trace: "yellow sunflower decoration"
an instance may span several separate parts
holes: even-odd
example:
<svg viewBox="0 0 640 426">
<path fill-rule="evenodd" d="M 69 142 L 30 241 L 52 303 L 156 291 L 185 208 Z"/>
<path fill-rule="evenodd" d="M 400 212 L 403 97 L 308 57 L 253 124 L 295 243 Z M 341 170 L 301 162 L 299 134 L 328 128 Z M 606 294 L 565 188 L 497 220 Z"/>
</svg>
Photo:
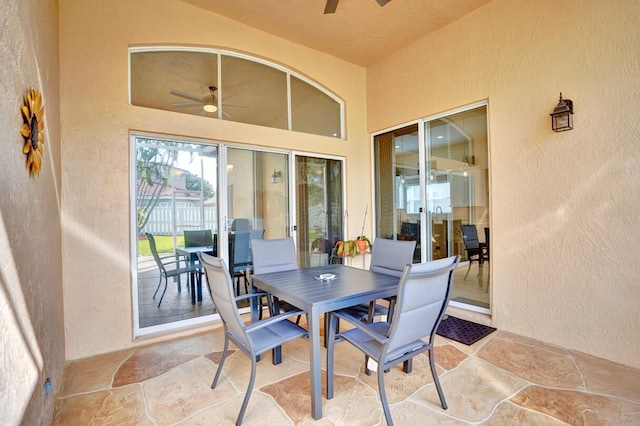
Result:
<svg viewBox="0 0 640 426">
<path fill-rule="evenodd" d="M 25 143 L 23 149 L 23 153 L 27 155 L 26 166 L 32 176 L 40 172 L 44 140 L 44 107 L 40 93 L 33 88 L 26 92 L 24 104 L 21 109 L 25 122 L 20 129 L 20 133 L 25 139 Z"/>
</svg>

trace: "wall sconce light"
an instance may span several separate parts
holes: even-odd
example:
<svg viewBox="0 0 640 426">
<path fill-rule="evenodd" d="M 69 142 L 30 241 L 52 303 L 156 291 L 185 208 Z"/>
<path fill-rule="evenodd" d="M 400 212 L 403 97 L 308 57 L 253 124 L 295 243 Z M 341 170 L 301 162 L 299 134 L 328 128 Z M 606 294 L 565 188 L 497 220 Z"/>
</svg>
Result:
<svg viewBox="0 0 640 426">
<path fill-rule="evenodd" d="M 272 184 L 276 184 L 280 182 L 281 176 L 281 171 L 276 171 L 274 168 L 274 171 L 272 175 L 271 176 L 271 182 Z"/>
<path fill-rule="evenodd" d="M 563 99 L 561 92 L 558 105 L 554 109 L 554 111 L 550 114 L 552 122 L 552 129 L 556 132 L 566 131 L 573 129 L 573 123 L 572 119 L 573 111 L 573 102 L 568 99 Z"/>
</svg>

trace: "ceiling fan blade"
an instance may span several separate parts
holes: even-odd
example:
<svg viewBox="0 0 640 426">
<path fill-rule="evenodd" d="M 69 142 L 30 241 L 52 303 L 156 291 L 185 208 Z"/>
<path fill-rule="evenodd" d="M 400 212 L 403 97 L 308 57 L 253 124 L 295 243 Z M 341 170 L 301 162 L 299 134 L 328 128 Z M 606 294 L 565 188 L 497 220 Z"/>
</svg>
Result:
<svg viewBox="0 0 640 426">
<path fill-rule="evenodd" d="M 172 103 L 172 106 L 175 107 L 186 107 L 201 106 L 204 104 L 201 102 L 179 102 L 175 103 Z"/>
<path fill-rule="evenodd" d="M 229 104 L 223 103 L 222 106 L 225 107 L 231 107 L 244 108 L 249 109 L 250 107 L 245 105 L 241 105 Z"/>
<path fill-rule="evenodd" d="M 377 3 L 382 7 L 384 6 L 392 0 L 376 0 Z"/>
<path fill-rule="evenodd" d="M 327 0 L 325 7 L 324 14 L 330 14 L 335 13 L 338 4 L 338 0 Z"/>
<path fill-rule="evenodd" d="M 202 97 L 197 96 L 184 92 L 176 90 L 172 90 L 171 89 L 170 94 L 188 99 L 193 100 L 193 101 L 202 103 Z"/>
<path fill-rule="evenodd" d="M 228 96 L 223 97 L 222 100 L 224 101 L 233 97 L 239 96 L 241 94 L 239 93 L 235 93 L 237 94 L 233 94 Z"/>
<path fill-rule="evenodd" d="M 232 116 L 228 113 L 223 110 L 222 109 L 222 114 L 227 117 L 230 118 L 232 118 Z"/>
</svg>

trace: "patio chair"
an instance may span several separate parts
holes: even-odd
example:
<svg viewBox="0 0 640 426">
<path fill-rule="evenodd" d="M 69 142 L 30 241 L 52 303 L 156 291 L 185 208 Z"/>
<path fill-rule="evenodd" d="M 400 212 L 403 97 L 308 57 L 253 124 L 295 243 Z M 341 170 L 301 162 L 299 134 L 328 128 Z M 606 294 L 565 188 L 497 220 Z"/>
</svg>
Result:
<svg viewBox="0 0 640 426">
<path fill-rule="evenodd" d="M 412 263 L 416 245 L 416 241 L 405 241 L 376 238 L 372 247 L 372 251 L 370 267 L 370 271 L 398 277 L 402 275 L 405 265 Z M 350 315 L 358 318 L 364 321 L 372 322 L 374 317 L 380 315 L 387 315 L 387 321 L 391 321 L 395 304 L 395 297 L 387 299 L 390 307 L 387 308 L 381 305 L 375 304 L 374 309 L 373 316 L 369 316 L 370 305 L 362 304 L 347 308 L 344 311 Z"/>
<path fill-rule="evenodd" d="M 253 241 L 251 246 L 254 272 L 256 274 L 276 272 L 298 269 L 296 250 L 293 238 L 283 238 L 279 239 L 263 239 Z M 287 312 L 298 309 L 284 301 L 278 301 L 280 311 Z M 298 324 L 301 316 L 298 316 L 296 322 Z M 270 309 L 274 301 L 270 302 Z"/>
<path fill-rule="evenodd" d="M 470 270 L 471 266 L 474 261 L 481 265 L 483 264 L 485 260 L 489 261 L 489 257 L 488 255 L 486 243 L 480 243 L 478 239 L 477 230 L 475 225 L 460 225 L 462 233 L 465 249 L 469 263 L 464 279 L 466 279 Z"/>
<path fill-rule="evenodd" d="M 264 229 L 256 230 L 232 232 L 229 236 L 229 268 L 231 274 L 236 282 L 236 295 L 239 296 L 241 288 L 240 285 L 241 281 L 244 281 L 245 294 L 249 292 L 248 287 L 249 283 L 247 275 L 253 273 L 253 262 L 251 254 L 251 240 L 262 239 L 264 235 Z"/>
<path fill-rule="evenodd" d="M 255 381 L 257 356 L 264 352 L 300 337 L 308 337 L 307 331 L 287 319 L 300 313 L 293 310 L 286 314 L 272 316 L 267 319 L 259 321 L 246 325 L 240 316 L 236 301 L 254 297 L 262 297 L 266 293 L 257 293 L 245 295 L 238 297 L 234 297 L 233 281 L 223 260 L 200 252 L 199 254 L 200 261 L 204 268 L 210 293 L 224 326 L 225 341 L 223 353 L 211 387 L 215 390 L 223 368 L 224 363 L 228 355 L 229 341 L 233 342 L 251 361 L 251 373 L 248 386 L 235 425 L 241 425 Z"/>
<path fill-rule="evenodd" d="M 433 352 L 436 332 L 448 304 L 453 278 L 453 272 L 460 260 L 459 255 L 426 263 L 406 265 L 399 283 L 396 308 L 396 312 L 391 323 L 384 321 L 365 323 L 342 312 L 330 312 L 329 317 L 327 359 L 327 399 L 333 398 L 334 392 L 333 386 L 334 350 L 336 341 L 346 340 L 378 363 L 377 369 L 379 393 L 386 420 L 389 425 L 393 423 L 385 393 L 384 378 L 385 370 L 401 362 L 406 364 L 416 355 L 428 351 L 431 373 L 438 393 L 442 408 L 447 409 L 446 401 L 437 374 Z M 338 318 L 349 322 L 354 328 L 336 335 L 335 325 Z M 428 337 L 428 341 L 422 340 Z"/>
<path fill-rule="evenodd" d="M 146 236 L 149 243 L 152 254 L 160 272 L 159 282 L 153 297 L 154 301 L 164 278 L 165 285 L 162 294 L 158 303 L 158 307 L 160 307 L 167 289 L 168 281 L 169 278 L 177 278 L 178 285 L 178 289 L 180 292 L 180 275 L 185 274 L 189 274 L 198 275 L 198 280 L 201 280 L 201 272 L 195 265 L 191 264 L 184 258 L 185 267 L 180 267 L 181 257 L 174 254 L 167 256 L 159 256 L 157 249 L 155 239 L 152 234 L 146 232 Z"/>
</svg>

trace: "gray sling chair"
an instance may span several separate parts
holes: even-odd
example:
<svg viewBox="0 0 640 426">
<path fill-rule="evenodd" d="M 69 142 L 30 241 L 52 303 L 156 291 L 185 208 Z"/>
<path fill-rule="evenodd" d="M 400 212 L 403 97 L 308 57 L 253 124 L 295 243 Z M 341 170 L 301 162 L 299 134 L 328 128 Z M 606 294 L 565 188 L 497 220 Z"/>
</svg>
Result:
<svg viewBox="0 0 640 426">
<path fill-rule="evenodd" d="M 288 320 L 290 317 L 298 315 L 301 311 L 292 311 L 286 314 L 277 315 L 246 325 L 241 318 L 236 302 L 240 300 L 255 297 L 262 297 L 266 293 L 255 293 L 238 297 L 234 296 L 233 282 L 224 260 L 200 252 L 198 255 L 204 268 L 209 290 L 214 303 L 223 323 L 224 328 L 225 340 L 223 353 L 211 387 L 215 389 L 221 374 L 223 366 L 228 354 L 230 340 L 251 360 L 251 373 L 247 390 L 235 425 L 241 425 L 255 381 L 257 358 L 260 354 L 297 338 L 308 337 L 308 331 Z"/>
<path fill-rule="evenodd" d="M 167 289 L 168 279 L 172 277 L 177 280 L 178 286 L 178 291 L 181 291 L 181 287 L 180 276 L 183 274 L 190 274 L 193 276 L 198 275 L 198 280 L 200 280 L 200 275 L 201 273 L 197 267 L 191 264 L 182 256 L 177 256 L 173 254 L 165 256 L 160 256 L 157 250 L 155 239 L 152 234 L 146 233 L 147 240 L 148 240 L 153 257 L 159 269 L 160 277 L 158 285 L 153 296 L 154 301 L 164 278 L 164 288 L 162 294 L 158 303 L 158 307 L 160 307 Z M 180 266 L 180 261 L 184 262 L 184 266 Z"/>
<path fill-rule="evenodd" d="M 401 362 L 406 363 L 413 357 L 428 350 L 431 371 L 443 410 L 448 408 L 437 374 L 433 352 L 436 332 L 448 304 L 453 278 L 453 273 L 460 260 L 460 255 L 420 264 L 407 265 L 400 280 L 397 296 L 396 312 L 391 323 L 384 321 L 365 323 L 342 312 L 333 312 L 329 314 L 329 335 L 327 351 L 327 399 L 333 398 L 333 375 L 334 349 L 336 341 L 346 340 L 378 363 L 378 384 L 381 402 L 387 423 L 393 425 L 384 387 L 384 371 Z M 335 335 L 335 322 L 338 317 L 356 327 Z M 422 339 L 428 337 L 428 342 Z"/>
<path fill-rule="evenodd" d="M 251 247 L 254 272 L 256 274 L 276 272 L 298 269 L 297 257 L 295 245 L 293 238 L 282 238 L 280 239 L 268 239 L 254 240 Z M 279 309 L 285 312 L 298 309 L 284 301 L 278 301 Z M 299 315 L 295 323 L 299 323 Z M 271 308 L 274 302 L 270 302 Z"/>
<path fill-rule="evenodd" d="M 370 271 L 398 277 L 402 275 L 405 265 L 413 263 L 413 258 L 416 245 L 416 241 L 410 241 L 392 240 L 380 238 L 376 238 L 372 246 L 372 251 L 370 267 Z M 389 308 L 374 303 L 374 309 L 372 317 L 369 315 L 370 305 L 366 304 L 358 305 L 342 310 L 350 315 L 365 321 L 369 322 L 373 321 L 373 317 L 380 315 L 387 315 L 389 323 L 392 320 L 395 303 L 395 297 L 388 299 L 389 303 Z"/>
</svg>

